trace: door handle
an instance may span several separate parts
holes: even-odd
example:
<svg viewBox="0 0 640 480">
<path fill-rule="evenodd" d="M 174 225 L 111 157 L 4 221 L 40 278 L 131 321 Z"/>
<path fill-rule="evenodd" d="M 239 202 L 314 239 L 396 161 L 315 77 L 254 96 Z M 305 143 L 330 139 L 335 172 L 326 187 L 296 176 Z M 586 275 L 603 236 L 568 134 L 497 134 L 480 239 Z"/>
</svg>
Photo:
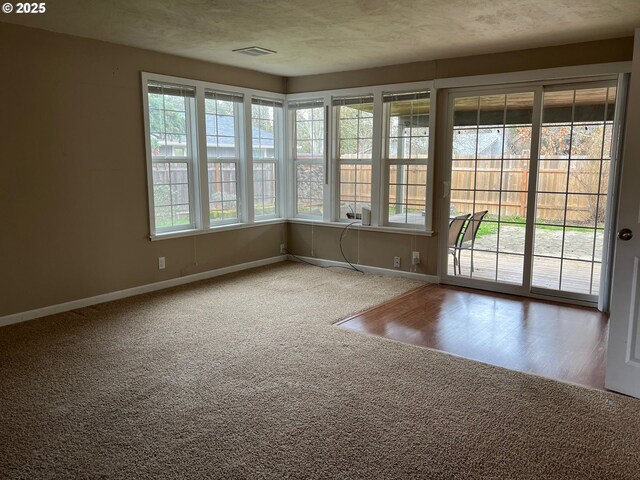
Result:
<svg viewBox="0 0 640 480">
<path fill-rule="evenodd" d="M 633 238 L 633 232 L 629 229 L 625 228 L 618 231 L 617 235 L 620 240 L 627 241 Z"/>
<path fill-rule="evenodd" d="M 442 184 L 441 193 L 443 198 L 447 198 L 450 194 L 451 188 L 451 183 L 447 181 L 443 181 Z"/>
</svg>

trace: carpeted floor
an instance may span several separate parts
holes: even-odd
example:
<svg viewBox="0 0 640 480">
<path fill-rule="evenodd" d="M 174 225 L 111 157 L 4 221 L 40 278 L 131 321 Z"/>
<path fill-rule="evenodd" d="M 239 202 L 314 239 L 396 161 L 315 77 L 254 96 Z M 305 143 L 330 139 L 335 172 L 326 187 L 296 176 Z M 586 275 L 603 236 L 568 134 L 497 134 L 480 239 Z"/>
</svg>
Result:
<svg viewBox="0 0 640 480">
<path fill-rule="evenodd" d="M 145 479 L 168 478 L 260 479 L 264 478 L 337 479 L 413 478 L 436 479 L 639 479 L 640 475 L 640 401 L 623 396 L 569 385 L 375 337 L 335 328 L 331 323 L 418 286 L 412 281 L 286 263 L 75 311 L 0 329 L 0 478 L 98 478 Z"/>
</svg>

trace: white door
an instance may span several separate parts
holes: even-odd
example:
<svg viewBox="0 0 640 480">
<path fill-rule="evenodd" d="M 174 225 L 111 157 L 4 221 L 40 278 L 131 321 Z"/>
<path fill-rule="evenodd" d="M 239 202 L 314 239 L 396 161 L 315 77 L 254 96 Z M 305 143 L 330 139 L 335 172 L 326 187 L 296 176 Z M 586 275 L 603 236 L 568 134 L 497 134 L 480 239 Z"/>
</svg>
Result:
<svg viewBox="0 0 640 480">
<path fill-rule="evenodd" d="M 611 302 L 610 329 L 605 384 L 606 388 L 640 398 L 640 190 L 638 186 L 640 178 L 640 27 L 635 32 L 635 44 L 632 71 L 629 90 L 626 131 L 624 145 L 617 225 L 618 239 L 616 240 Z"/>
</svg>

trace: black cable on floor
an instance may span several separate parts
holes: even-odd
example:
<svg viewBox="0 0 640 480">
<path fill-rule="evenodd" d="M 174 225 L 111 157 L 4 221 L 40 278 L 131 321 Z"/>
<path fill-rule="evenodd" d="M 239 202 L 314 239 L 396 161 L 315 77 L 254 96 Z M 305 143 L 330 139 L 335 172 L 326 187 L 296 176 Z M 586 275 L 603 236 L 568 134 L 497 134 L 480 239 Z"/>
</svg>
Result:
<svg viewBox="0 0 640 480">
<path fill-rule="evenodd" d="M 340 268 L 350 270 L 354 269 L 351 267 L 340 265 L 321 265 L 314 263 L 308 261 L 290 252 L 285 247 L 284 252 L 302 263 L 304 263 L 316 267 L 325 269 L 334 268 Z M 359 272 L 364 273 L 359 270 Z"/>
<path fill-rule="evenodd" d="M 349 267 L 338 265 L 333 266 L 331 265 L 318 265 L 314 263 L 308 261 L 288 251 L 288 249 L 284 248 L 284 252 L 301 262 L 304 263 L 321 268 L 341 268 L 349 270 L 353 270 L 362 274 L 366 273 L 356 267 L 347 259 L 342 246 L 342 242 L 344 235 L 349 227 L 361 221 L 358 221 L 347 224 L 341 233 L 339 244 L 340 250 L 342 255 L 344 259 L 349 265 Z"/>
<path fill-rule="evenodd" d="M 346 225 L 344 229 L 342 231 L 340 238 L 339 245 L 341 253 L 345 261 L 350 265 L 352 269 L 363 274 L 364 274 L 364 272 L 353 265 L 347 258 L 343 250 L 342 243 L 344 235 L 348 229 L 350 227 L 355 224 L 360 223 L 362 222 L 360 221 L 355 221 Z"/>
</svg>

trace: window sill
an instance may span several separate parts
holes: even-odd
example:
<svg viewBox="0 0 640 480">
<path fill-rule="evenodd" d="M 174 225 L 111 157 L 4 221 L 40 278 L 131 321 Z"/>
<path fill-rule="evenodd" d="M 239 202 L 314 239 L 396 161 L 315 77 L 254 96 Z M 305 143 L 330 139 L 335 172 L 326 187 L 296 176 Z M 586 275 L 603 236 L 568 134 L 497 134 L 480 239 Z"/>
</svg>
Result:
<svg viewBox="0 0 640 480">
<path fill-rule="evenodd" d="M 406 228 L 390 226 L 374 226 L 352 225 L 349 228 L 358 230 L 391 233 L 395 233 L 411 235 L 433 236 L 434 232 L 425 230 L 416 227 L 412 228 L 410 227 Z M 302 218 L 290 218 L 286 221 L 290 223 L 298 224 L 313 225 L 336 228 L 344 228 L 350 223 L 346 222 L 327 222 L 320 220 L 314 220 Z"/>
<path fill-rule="evenodd" d="M 274 218 L 272 219 L 255 221 L 254 223 L 238 223 L 215 226 L 208 229 L 193 229 L 174 232 L 162 233 L 151 235 L 149 237 L 151 241 L 155 241 L 185 237 L 211 234 L 223 231 L 236 230 L 267 225 L 287 223 L 287 219 L 281 218 Z"/>
<path fill-rule="evenodd" d="M 181 231 L 156 234 L 149 237 L 151 241 L 157 241 L 185 237 L 205 235 L 223 231 L 235 230 L 277 224 L 287 223 L 313 225 L 334 228 L 344 228 L 350 223 L 344 222 L 325 222 L 320 220 L 316 220 L 300 218 L 274 218 L 272 219 L 259 220 L 252 223 L 239 223 L 216 226 L 209 229 L 194 229 Z M 394 233 L 410 235 L 433 236 L 434 232 L 416 228 L 406 228 L 390 226 L 372 226 L 352 225 L 348 228 L 359 230 L 388 233 Z"/>
</svg>

